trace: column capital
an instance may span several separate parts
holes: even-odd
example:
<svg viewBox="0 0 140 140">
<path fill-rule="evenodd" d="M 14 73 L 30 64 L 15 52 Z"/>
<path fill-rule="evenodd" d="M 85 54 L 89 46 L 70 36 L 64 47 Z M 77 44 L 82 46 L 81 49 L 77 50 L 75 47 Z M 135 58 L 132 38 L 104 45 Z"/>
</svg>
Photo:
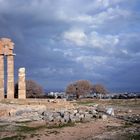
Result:
<svg viewBox="0 0 140 140">
<path fill-rule="evenodd" d="M 11 40 L 12 39 L 6 38 L 1 38 L 0 41 L 0 54 L 9 55 L 9 54 L 13 54 L 14 44 Z"/>
<path fill-rule="evenodd" d="M 9 54 L 6 56 L 16 56 L 15 52 L 14 54 Z"/>
</svg>

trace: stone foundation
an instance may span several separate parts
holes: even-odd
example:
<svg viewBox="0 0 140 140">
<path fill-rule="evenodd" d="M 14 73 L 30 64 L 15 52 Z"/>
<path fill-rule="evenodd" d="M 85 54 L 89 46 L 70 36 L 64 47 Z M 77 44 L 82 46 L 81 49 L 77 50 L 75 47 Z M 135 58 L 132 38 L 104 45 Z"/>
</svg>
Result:
<svg viewBox="0 0 140 140">
<path fill-rule="evenodd" d="M 22 100 L 17 100 L 18 104 L 14 101 L 13 102 L 9 100 L 11 104 L 4 104 L 0 103 L 0 121 L 3 122 L 13 122 L 32 121 L 39 121 L 43 120 L 47 123 L 45 124 L 55 124 L 53 125 L 60 124 L 70 123 L 90 121 L 93 119 L 97 118 L 101 118 L 99 112 L 96 111 L 96 107 L 81 107 L 77 106 L 74 107 L 72 103 L 66 101 L 58 102 L 47 102 L 49 103 L 45 104 L 46 103 L 38 105 L 34 103 L 35 104 L 25 105 L 26 104 L 19 105 L 19 101 L 24 101 Z M 69 108 L 67 107 L 68 105 L 69 107 Z M 57 109 L 56 107 L 57 105 Z M 30 102 L 31 104 L 31 101 Z"/>
</svg>

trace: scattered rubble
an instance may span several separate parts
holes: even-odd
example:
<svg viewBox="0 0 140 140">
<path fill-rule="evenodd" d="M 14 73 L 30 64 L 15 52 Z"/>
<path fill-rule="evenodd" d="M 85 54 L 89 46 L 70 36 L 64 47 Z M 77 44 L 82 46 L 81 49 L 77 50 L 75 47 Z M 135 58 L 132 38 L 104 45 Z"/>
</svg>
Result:
<svg viewBox="0 0 140 140">
<path fill-rule="evenodd" d="M 140 124 L 140 114 L 133 114 L 129 115 L 125 115 L 119 116 L 116 117 L 124 120 L 128 122 L 135 123 L 136 123 Z"/>
<path fill-rule="evenodd" d="M 112 108 L 107 108 L 107 109 L 106 113 L 112 116 L 114 116 L 114 109 Z"/>
<path fill-rule="evenodd" d="M 79 107 L 72 109 L 62 109 L 55 111 L 57 110 L 46 109 L 46 107 L 42 105 L 35 106 L 31 105 L 14 105 L 0 104 L 0 122 L 21 122 L 26 120 L 27 121 L 34 121 L 45 120 L 47 124 L 54 122 L 54 124 L 59 123 L 79 122 L 81 121 L 86 122 L 84 121 L 89 121 L 96 118 L 102 118 L 101 114 L 98 112 L 96 107 L 95 106 L 91 107 Z"/>
</svg>

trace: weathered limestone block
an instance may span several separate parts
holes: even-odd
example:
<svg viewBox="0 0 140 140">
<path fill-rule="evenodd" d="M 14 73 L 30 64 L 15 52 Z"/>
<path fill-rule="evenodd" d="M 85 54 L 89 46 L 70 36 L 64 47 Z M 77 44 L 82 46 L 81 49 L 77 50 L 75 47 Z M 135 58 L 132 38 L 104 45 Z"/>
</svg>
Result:
<svg viewBox="0 0 140 140">
<path fill-rule="evenodd" d="M 0 55 L 3 55 L 4 53 L 3 47 L 3 43 L 4 42 L 0 41 Z"/>
<path fill-rule="evenodd" d="M 26 87 L 25 74 L 25 68 L 21 68 L 19 69 L 18 78 L 19 78 L 18 83 L 18 98 L 21 99 L 26 99 Z"/>
<path fill-rule="evenodd" d="M 1 38 L 0 45 L 0 54 L 9 55 L 13 55 L 14 43 L 10 40 L 12 39 L 5 38 Z"/>
<path fill-rule="evenodd" d="M 8 55 L 7 58 L 7 98 L 10 99 L 14 99 L 14 56 L 12 55 Z"/>
<path fill-rule="evenodd" d="M 70 114 L 66 112 L 64 116 L 64 118 L 65 122 L 69 122 L 70 120 Z"/>
<path fill-rule="evenodd" d="M 9 49 L 12 49 L 13 51 L 14 47 L 14 43 L 10 40 L 12 39 L 6 38 L 1 38 L 1 40 L 3 43 L 5 45 L 9 47 Z"/>
<path fill-rule="evenodd" d="M 0 54 L 0 99 L 3 99 L 4 97 L 4 59 L 3 61 L 4 56 Z"/>
</svg>

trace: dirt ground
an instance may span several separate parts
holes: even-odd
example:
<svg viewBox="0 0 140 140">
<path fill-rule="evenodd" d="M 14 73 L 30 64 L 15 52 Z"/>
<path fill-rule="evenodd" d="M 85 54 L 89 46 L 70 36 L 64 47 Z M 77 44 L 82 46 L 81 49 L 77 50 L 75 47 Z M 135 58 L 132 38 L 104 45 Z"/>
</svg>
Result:
<svg viewBox="0 0 140 140">
<path fill-rule="evenodd" d="M 93 139 L 94 137 L 104 133 L 105 132 L 106 132 L 109 126 L 118 127 L 122 126 L 124 124 L 121 121 L 112 119 L 111 118 L 105 121 L 101 120 L 98 120 L 90 122 L 84 123 L 79 123 L 75 125 L 77 126 L 71 127 L 66 127 L 59 129 L 46 130 L 39 133 L 41 134 L 36 137 L 30 138 L 32 140 L 36 139 L 45 140 L 46 138 L 50 140 L 78 140 Z"/>
<path fill-rule="evenodd" d="M 59 127 L 53 128 L 55 127 L 49 127 L 51 128 L 46 127 L 46 123 L 44 121 L 38 122 L 28 122 L 20 124 L 12 124 L 0 123 L 0 140 L 23 140 L 21 139 L 30 140 L 140 140 L 140 124 L 127 121 L 117 117 L 113 116 L 109 116 L 105 119 L 99 119 L 93 120 L 90 122 L 82 123 L 70 124 Z M 117 115 L 123 116 L 136 115 L 140 115 L 140 100 L 134 101 L 136 100 L 112 100 L 114 101 L 106 100 L 95 100 L 83 100 L 81 101 L 75 102 L 75 104 L 82 105 L 87 106 L 85 105 L 90 105 L 93 103 L 99 104 L 115 108 L 116 107 L 119 111 Z"/>
</svg>

